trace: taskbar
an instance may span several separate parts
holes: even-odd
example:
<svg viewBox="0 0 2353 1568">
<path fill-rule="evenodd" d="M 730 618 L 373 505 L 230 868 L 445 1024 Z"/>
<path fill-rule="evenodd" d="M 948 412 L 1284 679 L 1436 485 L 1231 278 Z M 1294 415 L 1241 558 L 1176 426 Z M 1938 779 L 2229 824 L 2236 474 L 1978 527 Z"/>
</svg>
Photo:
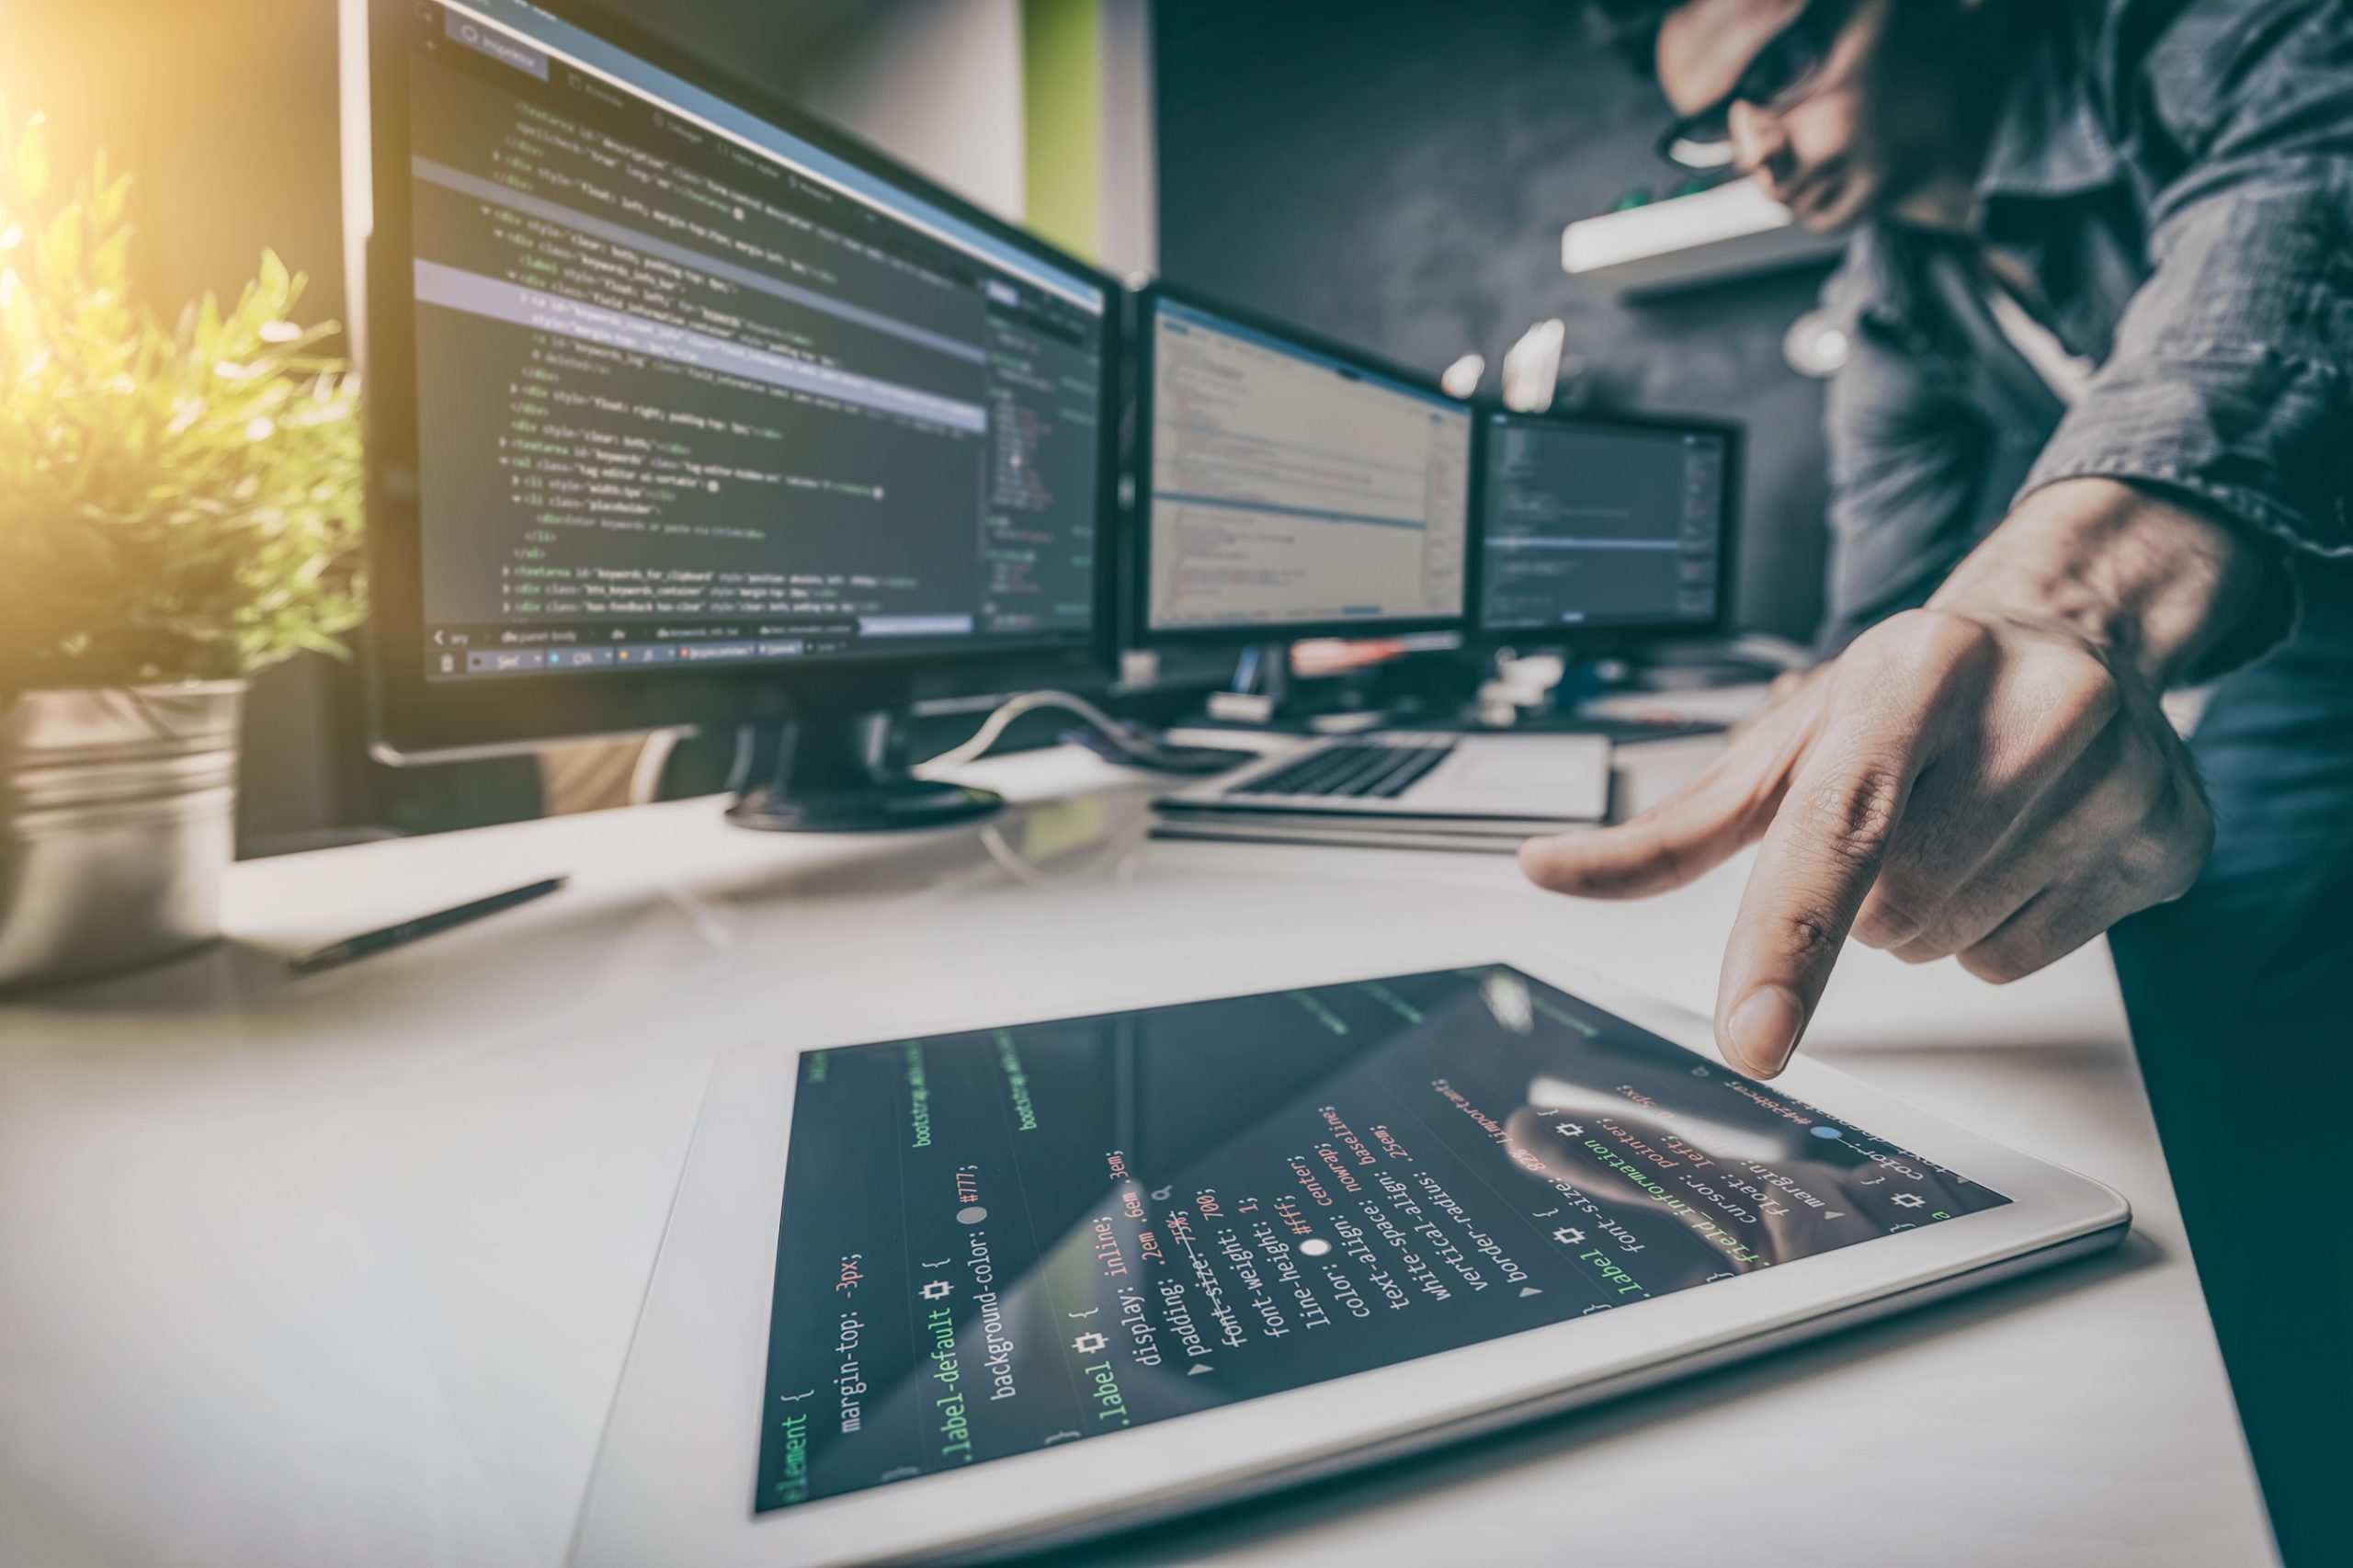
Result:
<svg viewBox="0 0 2353 1568">
<path fill-rule="evenodd" d="M 1057 634 L 1080 636 L 1084 628 L 999 621 L 983 630 L 971 614 L 859 614 L 805 622 L 779 621 L 701 623 L 568 623 L 561 625 L 438 625 L 426 629 L 425 674 L 429 682 L 491 676 L 621 672 L 721 665 L 782 663 L 840 656 L 905 656 L 935 646 L 957 647 L 981 637 L 1050 640 Z"/>
</svg>

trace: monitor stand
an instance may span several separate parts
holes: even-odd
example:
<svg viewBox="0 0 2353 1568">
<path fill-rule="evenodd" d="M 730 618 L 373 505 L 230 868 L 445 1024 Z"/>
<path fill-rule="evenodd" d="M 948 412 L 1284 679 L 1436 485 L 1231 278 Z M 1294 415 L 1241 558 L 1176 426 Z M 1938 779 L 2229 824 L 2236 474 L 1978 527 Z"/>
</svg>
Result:
<svg viewBox="0 0 2353 1568">
<path fill-rule="evenodd" d="M 1451 714 L 1435 719 L 1430 728 L 1481 733 L 1593 736 L 1607 739 L 1618 745 L 1721 733 L 1729 726 L 1711 721 L 1663 715 L 1596 714 L 1584 711 L 1584 703 L 1611 691 L 1594 660 L 1580 657 L 1574 648 L 1563 648 L 1563 675 L 1536 706 L 1491 712 L 1473 700 L 1456 703 Z"/>
<path fill-rule="evenodd" d="M 747 726 L 750 749 L 738 776 L 742 783 L 725 815 L 733 824 L 763 832 L 862 833 L 937 827 L 984 817 L 1003 808 L 1003 798 L 987 790 L 916 778 L 907 767 L 904 733 L 889 712 L 816 716 L 773 725 Z"/>
<path fill-rule="evenodd" d="M 1311 735 L 1379 727 L 1382 715 L 1378 710 L 1348 706 L 1347 680 L 1336 676 L 1310 683 L 1302 681 L 1290 672 L 1291 647 L 1288 641 L 1252 645 L 1242 656 L 1233 687 L 1211 694 L 1204 715 L 1184 721 L 1177 728 L 1238 731 L 1281 734 Z"/>
</svg>

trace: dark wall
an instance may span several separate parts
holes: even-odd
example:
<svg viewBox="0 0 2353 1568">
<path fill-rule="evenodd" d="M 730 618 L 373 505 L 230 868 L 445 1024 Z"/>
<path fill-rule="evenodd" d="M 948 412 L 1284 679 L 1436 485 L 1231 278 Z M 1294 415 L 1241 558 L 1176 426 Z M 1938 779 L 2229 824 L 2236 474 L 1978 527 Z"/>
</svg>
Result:
<svg viewBox="0 0 2353 1568">
<path fill-rule="evenodd" d="M 1568 324 L 1568 354 L 1591 368 L 1568 392 L 1598 405 L 1715 414 L 1745 421 L 1751 432 L 1738 605 L 1742 623 L 1801 637 L 1820 615 L 1824 488 L 1820 386 L 1787 369 L 1779 347 L 1787 326 L 1814 301 L 1820 268 L 1628 305 L 1560 270 L 1560 231 L 1572 219 L 1608 210 L 1630 187 L 1677 183 L 1652 148 L 1666 112 L 1656 89 L 1586 36 L 1572 0 L 1160 0 L 1155 24 L 1163 275 L 1434 372 L 1468 350 L 1486 356 L 1491 393 L 1504 352 L 1532 322 L 1557 315 Z"/>
</svg>

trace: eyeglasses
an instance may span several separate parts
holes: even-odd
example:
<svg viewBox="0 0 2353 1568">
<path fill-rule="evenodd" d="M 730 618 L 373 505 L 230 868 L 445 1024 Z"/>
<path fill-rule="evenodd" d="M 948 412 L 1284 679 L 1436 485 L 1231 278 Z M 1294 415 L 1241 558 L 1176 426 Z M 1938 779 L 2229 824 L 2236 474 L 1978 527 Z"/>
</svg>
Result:
<svg viewBox="0 0 2353 1568">
<path fill-rule="evenodd" d="M 1855 5 L 1855 0 L 1813 0 L 1759 49 L 1729 93 L 1711 106 L 1676 120 L 1659 139 L 1658 153 L 1668 162 L 1688 169 L 1710 171 L 1728 168 L 1738 155 L 1732 142 L 1730 118 L 1733 105 L 1744 102 L 1764 108 L 1786 108 L 1802 99 L 1813 85 Z"/>
</svg>

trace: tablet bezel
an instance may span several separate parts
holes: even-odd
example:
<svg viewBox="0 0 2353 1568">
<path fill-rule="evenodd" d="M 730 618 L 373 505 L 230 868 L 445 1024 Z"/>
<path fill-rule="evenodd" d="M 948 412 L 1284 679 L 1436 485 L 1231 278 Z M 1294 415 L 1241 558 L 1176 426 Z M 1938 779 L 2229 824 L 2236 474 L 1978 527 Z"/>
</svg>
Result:
<svg viewBox="0 0 2353 1568">
<path fill-rule="evenodd" d="M 1803 1056 L 1773 1086 L 2009 1197 L 2009 1204 L 1645 1301 L 1642 1311 L 1601 1313 L 1067 1445 L 755 1515 L 759 1423 L 753 1415 L 767 1358 L 775 1253 L 800 1054 L 853 1041 L 810 1040 L 735 1051 L 717 1062 L 585 1504 L 572 1561 L 579 1568 L 688 1560 L 720 1568 L 790 1562 L 801 1567 L 922 1559 L 1080 1536 L 1213 1504 L 1267 1486 L 1584 1403 L 1761 1351 L 1805 1334 L 2121 1238 L 2131 1215 L 2123 1198 L 2098 1183 L 1952 1126 Z M 1461 967 L 1505 962 L 1716 1062 L 1707 1020 L 1548 960 L 1489 949 Z M 1061 1005 L 1030 1022 L 1203 1000 L 1199 994 L 1149 994 L 1100 974 L 1075 981 Z M 909 997 L 877 1040 L 1005 1025 L 954 999 Z M 1360 971 L 1299 974 L 1300 986 L 1378 979 Z"/>
</svg>

